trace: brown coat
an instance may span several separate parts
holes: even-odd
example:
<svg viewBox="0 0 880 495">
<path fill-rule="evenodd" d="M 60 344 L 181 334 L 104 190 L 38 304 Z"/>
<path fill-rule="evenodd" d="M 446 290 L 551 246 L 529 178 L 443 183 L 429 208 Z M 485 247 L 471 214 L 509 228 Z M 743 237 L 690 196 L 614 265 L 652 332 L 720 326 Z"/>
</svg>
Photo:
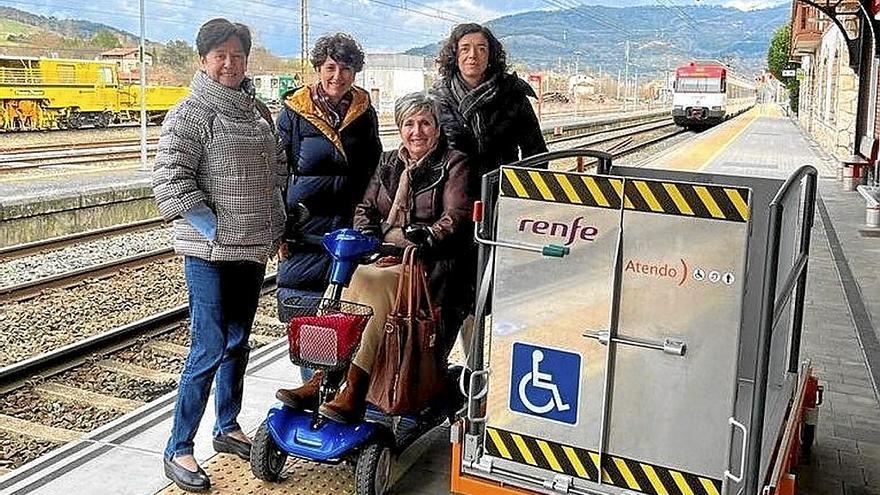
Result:
<svg viewBox="0 0 880 495">
<path fill-rule="evenodd" d="M 449 275 L 455 268 L 456 258 L 471 241 L 472 227 L 470 216 L 472 205 L 466 191 L 470 172 L 466 155 L 448 148 L 442 140 L 436 149 L 413 173 L 410 183 L 410 197 L 407 224 L 425 225 L 431 227 L 436 241 L 434 247 L 425 255 L 432 294 L 442 307 L 447 301 L 448 296 L 461 291 L 460 283 L 451 284 Z M 398 150 L 383 153 L 362 201 L 356 208 L 353 223 L 355 228 L 402 247 L 409 243 L 403 238 L 401 227 L 391 227 L 384 222 L 390 211 L 404 166 L 398 155 Z M 452 277 L 457 280 L 463 277 Z"/>
<path fill-rule="evenodd" d="M 430 226 L 437 244 L 432 251 L 432 259 L 442 259 L 454 257 L 462 239 L 470 232 L 464 232 L 470 225 L 471 205 L 466 192 L 469 170 L 466 156 L 441 144 L 413 173 L 410 182 L 410 193 L 408 217 L 405 223 Z M 389 214 L 404 166 L 398 155 L 398 150 L 383 152 L 378 166 L 367 188 L 362 202 L 355 208 L 354 227 L 402 247 L 408 243 L 403 237 L 400 227 L 392 227 L 385 222 Z"/>
</svg>

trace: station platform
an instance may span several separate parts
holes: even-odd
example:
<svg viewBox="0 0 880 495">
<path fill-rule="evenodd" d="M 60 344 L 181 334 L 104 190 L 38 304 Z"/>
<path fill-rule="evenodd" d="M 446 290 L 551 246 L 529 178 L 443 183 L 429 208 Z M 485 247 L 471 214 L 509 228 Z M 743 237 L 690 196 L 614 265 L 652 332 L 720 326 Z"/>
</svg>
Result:
<svg viewBox="0 0 880 495">
<path fill-rule="evenodd" d="M 865 204 L 857 192 L 845 192 L 836 179 L 836 164 L 774 107 L 764 106 L 698 135 L 642 165 L 651 167 L 782 178 L 801 165 L 810 164 L 820 170 L 819 196 L 813 232 L 805 308 L 802 357 L 810 359 L 824 391 L 824 403 L 820 406 L 817 436 L 811 460 L 797 472 L 798 493 L 838 495 L 880 495 L 880 334 L 880 278 L 877 271 L 880 239 L 860 236 Z M 92 494 L 181 494 L 162 474 L 162 451 L 170 429 L 175 395 L 171 393 L 93 433 L 0 478 L 0 495 Z M 255 480 L 245 461 L 211 451 L 210 432 L 214 412 L 209 405 L 196 440 L 196 456 L 212 478 L 214 494 L 353 494 L 353 470 L 346 466 L 329 467 L 289 460 L 287 479 L 273 485 Z M 450 448 L 448 427 L 440 427 L 411 447 L 394 469 L 397 481 L 391 492 L 397 494 L 432 495 L 449 493 Z M 253 354 L 246 377 L 244 406 L 239 420 L 246 431 L 253 434 L 274 399 L 275 389 L 296 384 L 299 374 L 287 359 L 286 342 L 280 341 Z"/>
</svg>

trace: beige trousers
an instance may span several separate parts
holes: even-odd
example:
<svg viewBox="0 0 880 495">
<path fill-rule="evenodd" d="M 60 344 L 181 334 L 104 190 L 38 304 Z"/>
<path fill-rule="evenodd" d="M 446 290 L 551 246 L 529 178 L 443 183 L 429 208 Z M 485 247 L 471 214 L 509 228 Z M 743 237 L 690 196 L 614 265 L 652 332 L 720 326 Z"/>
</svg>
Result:
<svg viewBox="0 0 880 495">
<path fill-rule="evenodd" d="M 399 264 L 388 267 L 380 267 L 373 264 L 359 266 L 356 270 L 348 287 L 343 290 L 342 296 L 343 300 L 361 304 L 371 307 L 374 315 L 370 318 L 362 336 L 360 346 L 352 362 L 367 373 L 371 372 L 379 347 L 382 343 L 385 321 L 392 308 L 395 299 L 398 282 L 403 266 Z"/>
</svg>

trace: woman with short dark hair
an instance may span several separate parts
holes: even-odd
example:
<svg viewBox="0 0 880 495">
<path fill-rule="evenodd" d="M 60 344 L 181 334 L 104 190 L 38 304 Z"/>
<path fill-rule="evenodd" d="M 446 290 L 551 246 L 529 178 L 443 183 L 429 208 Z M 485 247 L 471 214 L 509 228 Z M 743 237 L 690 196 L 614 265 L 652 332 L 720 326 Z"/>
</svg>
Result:
<svg viewBox="0 0 880 495">
<path fill-rule="evenodd" d="M 233 37 L 237 38 L 241 46 L 244 53 L 249 56 L 252 44 L 251 34 L 249 29 L 246 25 L 239 23 L 233 23 L 225 19 L 217 18 L 206 22 L 200 29 L 196 41 L 196 47 L 200 57 L 204 57 L 213 49 Z"/>
<path fill-rule="evenodd" d="M 169 112 L 163 124 L 153 171 L 153 189 L 158 208 L 165 220 L 174 222 L 174 250 L 184 256 L 184 272 L 189 293 L 191 345 L 179 384 L 172 430 L 164 455 L 165 475 L 186 491 L 204 491 L 210 489 L 210 479 L 193 457 L 193 440 L 207 404 L 212 382 L 216 382 L 215 398 L 216 420 L 213 432 L 213 449 L 250 459 L 250 441 L 236 420 L 242 405 L 244 373 L 249 357 L 248 339 L 253 324 L 268 258 L 275 253 L 284 230 L 285 213 L 281 189 L 286 177 L 285 159 L 267 109 L 256 100 L 250 79 L 245 76 L 252 37 L 246 26 L 223 19 L 214 19 L 202 25 L 196 41 L 202 67 L 193 77 L 189 94 Z"/>
<path fill-rule="evenodd" d="M 288 230 L 288 239 L 302 234 L 321 235 L 336 229 L 351 226 L 354 209 L 363 196 L 378 161 L 382 149 L 378 131 L 378 120 L 367 91 L 353 85 L 356 73 L 363 68 L 364 54 L 356 40 L 343 32 L 320 37 L 312 50 L 310 60 L 318 75 L 318 82 L 290 92 L 286 96 L 277 123 L 287 154 L 290 175 L 286 200 L 291 220 Z M 279 303 L 291 297 L 321 297 L 328 283 L 331 259 L 323 247 L 306 244 L 284 245 L 281 250 L 277 279 L 277 296 Z M 304 373 L 305 384 L 301 388 L 277 390 L 276 397 L 289 406 L 297 408 L 316 407 L 317 392 L 322 376 Z M 303 205 L 308 212 L 306 221 L 297 221 L 299 209 Z"/>
<path fill-rule="evenodd" d="M 451 147 L 467 154 L 473 166 L 471 194 L 475 196 L 479 193 L 479 179 L 486 173 L 506 163 L 547 151 L 539 123 L 528 99 L 537 97 L 530 85 L 515 75 L 507 73 L 506 53 L 502 45 L 489 29 L 478 24 L 469 23 L 455 26 L 441 48 L 436 60 L 441 77 L 434 85 L 433 91 L 439 102 L 441 125 Z"/>
</svg>

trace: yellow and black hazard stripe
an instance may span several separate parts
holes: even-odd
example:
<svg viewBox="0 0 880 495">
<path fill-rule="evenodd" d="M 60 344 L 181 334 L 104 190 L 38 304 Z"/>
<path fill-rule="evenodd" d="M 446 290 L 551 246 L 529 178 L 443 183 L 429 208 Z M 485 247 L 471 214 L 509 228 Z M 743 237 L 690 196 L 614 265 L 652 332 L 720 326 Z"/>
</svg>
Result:
<svg viewBox="0 0 880 495">
<path fill-rule="evenodd" d="M 729 186 L 705 185 L 677 182 L 627 179 L 624 186 L 625 192 L 625 207 L 632 210 L 665 214 L 739 222 L 747 222 L 749 218 L 749 189 Z"/>
<path fill-rule="evenodd" d="M 613 209 L 620 209 L 623 186 L 623 181 L 617 178 L 566 173 L 543 170 L 512 168 L 504 167 L 501 174 L 500 185 L 501 196 L 541 200 L 551 202 L 573 204 Z"/>
<path fill-rule="evenodd" d="M 521 464 L 528 465 L 591 481 L 598 483 L 600 464 L 603 482 L 622 488 L 634 490 L 651 495 L 720 495 L 722 481 L 666 467 L 641 462 L 613 455 L 603 454 L 601 464 L 598 453 L 580 448 L 539 439 L 499 429 L 488 427 L 485 445 L 487 454 Z"/>
<path fill-rule="evenodd" d="M 500 188 L 502 196 L 613 209 L 621 209 L 621 199 L 626 210 L 738 222 L 747 222 L 749 218 L 749 189 L 730 186 L 704 185 L 680 182 L 608 177 L 530 169 L 503 167 L 501 173 Z"/>
</svg>

